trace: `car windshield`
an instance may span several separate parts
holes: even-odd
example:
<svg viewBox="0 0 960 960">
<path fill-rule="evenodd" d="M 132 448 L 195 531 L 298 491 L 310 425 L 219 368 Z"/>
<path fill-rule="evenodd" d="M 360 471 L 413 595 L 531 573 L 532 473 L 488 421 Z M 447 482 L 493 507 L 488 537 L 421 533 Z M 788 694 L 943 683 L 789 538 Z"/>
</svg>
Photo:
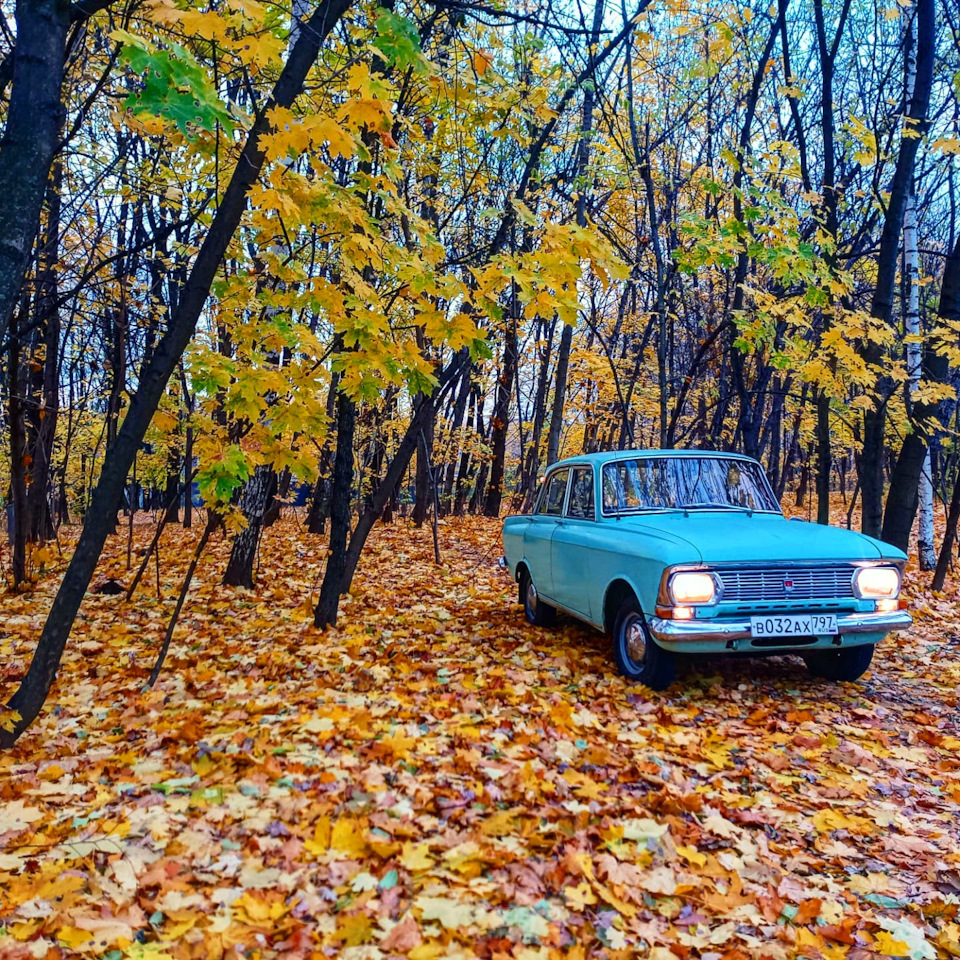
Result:
<svg viewBox="0 0 960 960">
<path fill-rule="evenodd" d="M 602 474 L 603 512 L 608 515 L 645 511 L 680 509 L 735 509 L 779 513 L 780 509 L 760 466 L 753 461 L 718 457 L 672 457 L 667 456 L 627 459 L 605 464 Z"/>
</svg>

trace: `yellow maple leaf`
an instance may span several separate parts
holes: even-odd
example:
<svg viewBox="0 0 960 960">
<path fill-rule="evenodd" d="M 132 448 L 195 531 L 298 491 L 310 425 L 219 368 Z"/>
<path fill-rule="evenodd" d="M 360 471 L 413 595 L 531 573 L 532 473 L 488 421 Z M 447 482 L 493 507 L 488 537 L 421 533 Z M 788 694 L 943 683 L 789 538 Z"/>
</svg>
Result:
<svg viewBox="0 0 960 960">
<path fill-rule="evenodd" d="M 268 900 L 257 897 L 250 890 L 246 892 L 232 904 L 235 915 L 240 922 L 249 925 L 260 925 L 269 924 L 277 920 L 289 911 L 290 907 L 282 900 Z"/>
<path fill-rule="evenodd" d="M 707 857 L 698 851 L 695 847 L 689 846 L 678 846 L 676 849 L 677 853 L 689 863 L 696 867 L 703 867 L 707 862 Z"/>
<path fill-rule="evenodd" d="M 473 55 L 472 62 L 473 68 L 480 77 L 483 77 L 487 71 L 491 66 L 493 62 L 493 55 L 484 50 L 476 50 Z"/>
<path fill-rule="evenodd" d="M 509 811 L 498 811 L 488 818 L 481 824 L 480 831 L 486 836 L 503 836 L 513 832 L 515 824 L 515 816 Z"/>
<path fill-rule="evenodd" d="M 403 850 L 399 858 L 401 865 L 410 872 L 421 872 L 432 868 L 435 862 L 429 852 L 429 845 L 425 843 L 415 845 L 407 841 L 403 846 Z"/>
<path fill-rule="evenodd" d="M 64 926 L 60 928 L 56 934 L 56 939 L 61 943 L 72 949 L 76 949 L 80 947 L 85 943 L 93 939 L 94 935 L 89 931 L 73 927 Z"/>
<path fill-rule="evenodd" d="M 910 956 L 910 949 L 908 945 L 902 941 L 895 939 L 893 935 L 887 931 L 880 931 L 875 936 L 874 942 L 873 946 L 876 952 L 887 956 L 898 957 Z"/>
<path fill-rule="evenodd" d="M 347 947 L 357 946 L 370 940 L 372 935 L 372 919 L 365 914 L 354 914 L 347 916 L 341 916 L 337 922 L 337 937 L 342 940 Z"/>
<path fill-rule="evenodd" d="M 582 881 L 579 885 L 566 887 L 563 891 L 564 898 L 571 909 L 578 911 L 583 911 L 585 907 L 597 904 L 598 900 L 591 887 L 587 882 Z"/>
<path fill-rule="evenodd" d="M 330 848 L 353 857 L 361 857 L 366 853 L 368 846 L 365 836 L 365 827 L 359 822 L 348 817 L 344 817 L 339 819 L 333 828 L 330 840 Z"/>
</svg>

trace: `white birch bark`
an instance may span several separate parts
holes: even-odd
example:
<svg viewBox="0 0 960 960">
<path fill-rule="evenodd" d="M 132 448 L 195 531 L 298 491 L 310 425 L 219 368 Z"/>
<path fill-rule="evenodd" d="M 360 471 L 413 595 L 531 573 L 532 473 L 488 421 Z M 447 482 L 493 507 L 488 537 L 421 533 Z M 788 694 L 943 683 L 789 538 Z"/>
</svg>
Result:
<svg viewBox="0 0 960 960">
<path fill-rule="evenodd" d="M 903 241 L 904 246 L 903 281 L 906 296 L 904 313 L 905 331 L 908 338 L 906 348 L 907 369 L 911 394 L 915 391 L 922 375 L 922 343 L 909 338 L 920 336 L 919 269 L 917 215 L 915 190 L 910 191 L 904 216 Z M 918 551 L 921 570 L 933 570 L 936 563 L 933 523 L 933 490 L 929 447 L 926 452 L 918 490 Z"/>
<path fill-rule="evenodd" d="M 922 375 L 922 344 L 919 339 L 921 332 L 920 315 L 918 230 L 916 196 L 916 184 L 913 184 L 908 195 L 903 224 L 903 270 L 902 279 L 905 297 L 904 308 L 904 331 L 907 337 L 906 356 L 909 390 L 911 397 L 916 390 Z M 926 451 L 918 489 L 918 548 L 920 568 L 925 571 L 934 569 L 936 564 L 933 523 L 933 490 L 929 446 Z M 911 18 L 907 47 L 905 96 L 911 99 L 916 75 L 916 47 L 914 39 L 915 24 Z"/>
</svg>

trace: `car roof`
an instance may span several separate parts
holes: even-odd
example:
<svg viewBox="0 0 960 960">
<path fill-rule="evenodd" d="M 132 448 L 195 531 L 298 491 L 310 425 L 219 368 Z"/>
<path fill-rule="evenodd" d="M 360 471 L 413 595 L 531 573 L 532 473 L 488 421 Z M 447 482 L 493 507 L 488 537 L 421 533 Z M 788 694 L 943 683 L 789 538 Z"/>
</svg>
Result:
<svg viewBox="0 0 960 960">
<path fill-rule="evenodd" d="M 631 459 L 673 457 L 692 458 L 703 457 L 742 460 L 756 463 L 754 459 L 738 453 L 695 449 L 628 449 L 626 450 L 597 452 L 570 457 L 556 462 L 549 467 L 550 472 L 560 467 L 602 464 Z"/>
</svg>

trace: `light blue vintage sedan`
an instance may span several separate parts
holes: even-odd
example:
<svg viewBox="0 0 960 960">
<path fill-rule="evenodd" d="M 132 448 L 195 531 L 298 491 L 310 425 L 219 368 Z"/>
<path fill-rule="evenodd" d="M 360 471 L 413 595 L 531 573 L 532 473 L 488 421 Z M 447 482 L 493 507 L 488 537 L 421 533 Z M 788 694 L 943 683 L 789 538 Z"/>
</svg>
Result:
<svg viewBox="0 0 960 960">
<path fill-rule="evenodd" d="M 531 514 L 507 517 L 503 526 L 504 563 L 519 584 L 519 599 L 531 624 L 549 626 L 560 609 L 613 635 L 613 656 L 622 675 L 658 690 L 667 687 L 674 678 L 675 654 L 800 652 L 813 675 L 832 680 L 857 680 L 869 666 L 875 645 L 890 631 L 907 628 L 912 621 L 899 594 L 905 554 L 893 546 L 854 532 L 785 518 L 759 462 L 743 456 L 699 451 L 653 450 L 591 454 L 556 462 L 548 471 Z"/>
</svg>

